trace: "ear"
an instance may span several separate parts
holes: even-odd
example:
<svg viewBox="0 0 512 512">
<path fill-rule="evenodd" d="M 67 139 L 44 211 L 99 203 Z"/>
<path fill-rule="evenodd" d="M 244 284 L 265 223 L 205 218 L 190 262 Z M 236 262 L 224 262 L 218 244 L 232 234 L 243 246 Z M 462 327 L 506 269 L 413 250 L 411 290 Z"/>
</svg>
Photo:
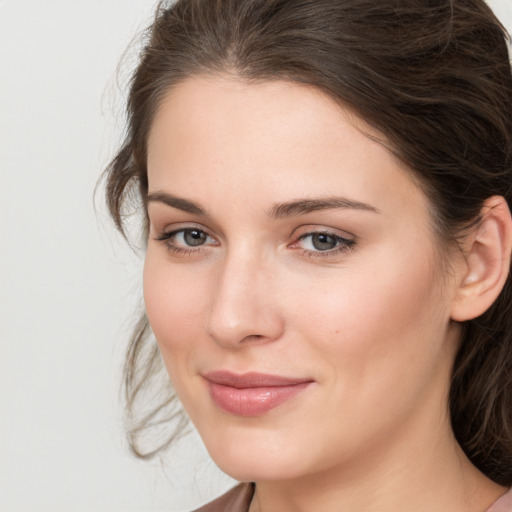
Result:
<svg viewBox="0 0 512 512">
<path fill-rule="evenodd" d="M 486 200 L 481 211 L 481 220 L 470 232 L 463 244 L 464 259 L 460 266 L 457 278 L 457 287 L 452 305 L 451 319 L 460 322 L 473 319 L 484 313 L 495 301 L 503 288 L 509 274 L 512 246 L 512 221 L 510 211 L 505 199 L 500 196 L 493 196 Z"/>
</svg>

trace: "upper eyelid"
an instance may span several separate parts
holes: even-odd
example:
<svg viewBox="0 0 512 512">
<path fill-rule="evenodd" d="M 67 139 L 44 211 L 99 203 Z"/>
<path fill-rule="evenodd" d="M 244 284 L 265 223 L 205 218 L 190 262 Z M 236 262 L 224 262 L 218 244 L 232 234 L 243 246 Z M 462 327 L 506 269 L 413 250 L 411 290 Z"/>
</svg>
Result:
<svg viewBox="0 0 512 512">
<path fill-rule="evenodd" d="M 297 238 L 290 246 L 292 246 L 300 241 L 317 234 L 321 234 L 326 235 L 333 238 L 337 241 L 339 245 L 352 245 L 356 243 L 355 239 L 342 236 L 331 232 L 323 231 L 315 231 L 313 232 L 309 232 L 305 233 Z M 329 250 L 324 251 L 329 253 Z M 335 250 L 334 248 L 331 250 Z"/>
<path fill-rule="evenodd" d="M 170 236 L 168 237 L 187 231 L 195 231 L 193 230 L 199 231 L 204 233 L 209 237 L 215 239 L 217 238 L 209 232 L 209 230 L 200 227 L 194 226 L 188 226 L 186 227 L 181 227 L 170 229 L 166 229 L 162 230 L 160 236 Z"/>
<path fill-rule="evenodd" d="M 301 227 L 294 229 L 290 237 L 296 239 L 314 234 L 326 234 L 345 239 L 356 239 L 355 235 L 341 229 L 316 226 L 301 226 Z M 218 238 L 212 234 L 211 230 L 199 224 L 191 223 L 193 224 L 182 223 L 186 225 L 180 226 L 178 222 L 178 226 L 170 228 L 164 228 L 158 231 L 162 234 L 176 233 L 181 231 L 192 230 L 196 229 L 204 232 L 213 238 Z M 297 231 L 304 231 L 301 233 L 297 233 Z"/>
<path fill-rule="evenodd" d="M 150 232 L 152 231 L 157 233 L 160 235 L 187 230 L 189 229 L 193 230 L 196 229 L 202 231 L 215 238 L 210 229 L 199 223 L 189 222 L 184 222 L 162 223 L 164 227 L 159 227 L 157 222 L 151 222 L 150 220 L 149 224 Z"/>
<path fill-rule="evenodd" d="M 317 234 L 322 234 L 334 237 L 335 238 L 343 239 L 347 240 L 351 240 L 354 238 L 352 235 L 344 234 L 340 234 L 330 230 L 314 230 L 312 231 L 307 231 L 299 235 L 298 239 L 299 239 Z"/>
<path fill-rule="evenodd" d="M 286 244 L 289 246 L 295 245 L 298 241 L 315 234 L 325 234 L 341 240 L 348 241 L 354 243 L 358 241 L 357 237 L 348 231 L 337 228 L 320 225 L 305 225 L 294 229 L 288 238 L 292 239 Z M 198 223 L 179 222 L 161 229 L 155 229 L 156 233 L 155 239 L 160 240 L 167 240 L 178 233 L 195 229 L 203 232 L 220 244 L 221 239 L 205 226 Z"/>
<path fill-rule="evenodd" d="M 298 228 L 294 230 L 294 236 L 297 240 L 303 237 L 314 234 L 320 233 L 330 235 L 344 239 L 353 241 L 357 241 L 357 236 L 345 230 L 337 228 L 324 226 L 320 225 L 306 225 Z"/>
</svg>

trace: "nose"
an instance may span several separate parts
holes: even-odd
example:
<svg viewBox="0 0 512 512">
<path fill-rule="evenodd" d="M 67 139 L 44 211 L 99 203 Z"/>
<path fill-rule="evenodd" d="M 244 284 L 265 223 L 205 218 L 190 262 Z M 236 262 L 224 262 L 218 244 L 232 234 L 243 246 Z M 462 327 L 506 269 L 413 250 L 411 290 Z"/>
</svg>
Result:
<svg viewBox="0 0 512 512">
<path fill-rule="evenodd" d="M 215 342 L 226 348 L 235 349 L 248 344 L 263 343 L 277 340 L 282 334 L 284 327 L 284 319 L 278 306 L 277 291 L 276 268 L 262 257 L 254 254 L 245 254 L 241 251 L 237 254 L 231 254 L 227 255 L 220 266 L 212 296 L 212 302 L 207 321 L 206 331 Z"/>
</svg>

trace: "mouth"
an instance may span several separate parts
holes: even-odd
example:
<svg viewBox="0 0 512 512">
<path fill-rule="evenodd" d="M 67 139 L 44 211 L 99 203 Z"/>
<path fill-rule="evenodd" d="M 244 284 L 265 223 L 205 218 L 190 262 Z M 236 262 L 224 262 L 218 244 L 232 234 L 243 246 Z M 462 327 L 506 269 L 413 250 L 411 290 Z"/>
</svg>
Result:
<svg viewBox="0 0 512 512">
<path fill-rule="evenodd" d="M 225 371 L 215 371 L 203 375 L 208 384 L 210 396 L 215 404 L 221 409 L 226 412 L 240 416 L 256 416 L 261 415 L 300 395 L 314 380 L 301 378 L 291 378 L 280 376 L 257 373 L 236 374 Z"/>
</svg>

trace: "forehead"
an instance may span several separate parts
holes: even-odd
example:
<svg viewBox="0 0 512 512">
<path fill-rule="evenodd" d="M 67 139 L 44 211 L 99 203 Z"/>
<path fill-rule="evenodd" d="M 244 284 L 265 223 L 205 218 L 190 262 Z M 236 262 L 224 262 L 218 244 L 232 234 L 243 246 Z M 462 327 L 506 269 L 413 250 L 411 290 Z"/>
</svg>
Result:
<svg viewBox="0 0 512 512">
<path fill-rule="evenodd" d="M 186 142 L 193 131 L 194 137 L 212 140 L 217 144 L 231 142 L 235 138 L 242 142 L 247 142 L 255 147 L 265 144 L 270 151 L 270 138 L 277 145 L 293 146 L 294 139 L 307 137 L 311 142 L 308 149 L 321 139 L 325 144 L 334 143 L 338 145 L 354 144 L 355 139 L 348 140 L 349 132 L 356 130 L 378 139 L 380 135 L 373 130 L 347 106 L 343 106 L 316 88 L 287 81 L 250 82 L 221 76 L 199 75 L 180 82 L 167 93 L 157 110 L 149 135 L 149 153 L 159 141 L 167 144 L 171 138 L 177 142 Z M 364 142 L 368 151 L 374 141 L 361 139 L 357 142 Z M 300 152 L 300 147 L 294 146 L 292 154 Z"/>
<path fill-rule="evenodd" d="M 148 140 L 148 174 L 150 191 L 162 190 L 181 194 L 200 202 L 228 198 L 235 202 L 241 199 L 241 206 L 263 206 L 262 202 L 284 201 L 296 197 L 342 195 L 374 205 L 379 210 L 411 208 L 427 209 L 426 198 L 414 183 L 410 172 L 383 146 L 373 139 L 377 135 L 355 114 L 315 88 L 283 81 L 253 83 L 222 77 L 200 76 L 186 80 L 171 90 L 161 103 L 152 125 Z"/>
</svg>

